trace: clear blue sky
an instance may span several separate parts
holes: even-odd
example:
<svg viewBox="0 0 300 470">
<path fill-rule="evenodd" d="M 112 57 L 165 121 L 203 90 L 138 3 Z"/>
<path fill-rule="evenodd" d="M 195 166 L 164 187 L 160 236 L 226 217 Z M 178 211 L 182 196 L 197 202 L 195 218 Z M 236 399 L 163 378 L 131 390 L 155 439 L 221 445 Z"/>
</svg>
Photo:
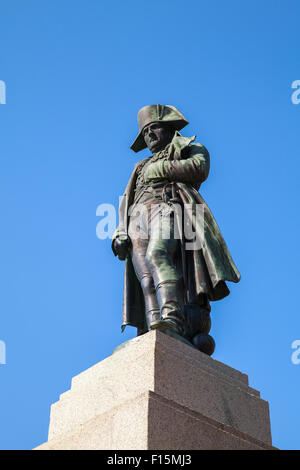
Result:
<svg viewBox="0 0 300 470">
<path fill-rule="evenodd" d="M 260 390 L 264 399 L 269 401 L 274 445 L 284 449 L 300 449 L 299 424 L 300 367 L 291 363 L 291 343 L 300 337 L 299 302 L 299 180 L 300 176 L 299 145 L 300 105 L 291 104 L 292 82 L 300 78 L 299 23 L 300 1 L 256 0 L 249 1 L 221 0 L 84 1 L 72 0 L 0 0 L 0 77 L 7 85 L 7 105 L 0 105 L 1 147 L 0 209 L 1 213 L 0 338 L 7 346 L 7 365 L 0 365 L 0 449 L 30 449 L 47 440 L 50 406 L 69 386 L 73 376 L 108 356 L 118 344 L 135 335 L 135 329 L 129 327 L 122 336 L 120 330 L 124 265 L 112 256 L 110 240 L 100 241 L 96 236 L 96 207 L 102 203 L 117 203 L 136 161 L 147 156 L 146 151 L 136 155 L 128 148 L 137 133 L 136 113 L 142 105 L 160 103 L 176 105 L 192 123 L 182 133 L 187 136 L 197 134 L 197 140 L 207 147 L 211 155 L 211 173 L 201 192 L 214 214 L 242 276 L 241 283 L 231 286 L 231 296 L 212 305 L 213 334 L 217 345 L 214 358 L 248 374 L 251 386 Z"/>
</svg>

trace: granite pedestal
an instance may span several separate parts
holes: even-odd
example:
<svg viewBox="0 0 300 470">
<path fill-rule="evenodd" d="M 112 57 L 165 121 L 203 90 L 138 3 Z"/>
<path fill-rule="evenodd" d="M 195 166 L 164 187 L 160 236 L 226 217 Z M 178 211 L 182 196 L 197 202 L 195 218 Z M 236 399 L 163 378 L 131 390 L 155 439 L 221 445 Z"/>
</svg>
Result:
<svg viewBox="0 0 300 470">
<path fill-rule="evenodd" d="M 48 441 L 37 448 L 38 450 L 55 449 L 96 449 L 119 450 L 145 449 L 160 450 L 225 449 L 272 449 L 269 412 L 268 403 L 260 398 L 260 393 L 249 386 L 246 375 L 158 331 L 152 331 L 131 341 L 109 357 L 73 378 L 71 389 L 61 395 L 59 400 L 52 405 Z"/>
</svg>

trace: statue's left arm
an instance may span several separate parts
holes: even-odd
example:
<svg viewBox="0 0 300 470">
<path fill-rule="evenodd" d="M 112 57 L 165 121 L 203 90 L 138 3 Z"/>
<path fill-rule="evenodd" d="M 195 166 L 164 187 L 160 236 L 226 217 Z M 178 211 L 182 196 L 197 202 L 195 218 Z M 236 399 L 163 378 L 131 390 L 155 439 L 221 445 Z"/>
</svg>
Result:
<svg viewBox="0 0 300 470">
<path fill-rule="evenodd" d="M 170 181 L 192 183 L 205 181 L 208 176 L 210 164 L 210 158 L 207 150 L 202 144 L 194 143 L 188 146 L 188 153 L 186 158 L 178 160 L 160 160 L 150 165 L 147 169 L 144 176 L 147 181 L 166 179 Z"/>
</svg>

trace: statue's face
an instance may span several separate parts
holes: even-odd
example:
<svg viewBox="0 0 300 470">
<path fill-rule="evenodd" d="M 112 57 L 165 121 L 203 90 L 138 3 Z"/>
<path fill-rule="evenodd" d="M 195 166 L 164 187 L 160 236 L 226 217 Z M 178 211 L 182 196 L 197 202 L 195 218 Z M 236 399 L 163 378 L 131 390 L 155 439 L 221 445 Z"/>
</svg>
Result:
<svg viewBox="0 0 300 470">
<path fill-rule="evenodd" d="M 150 151 L 153 153 L 157 152 L 161 150 L 169 143 L 170 143 L 174 135 L 174 130 L 170 126 L 165 123 L 161 122 L 156 122 L 148 125 L 143 129 L 143 136 L 146 144 Z"/>
</svg>

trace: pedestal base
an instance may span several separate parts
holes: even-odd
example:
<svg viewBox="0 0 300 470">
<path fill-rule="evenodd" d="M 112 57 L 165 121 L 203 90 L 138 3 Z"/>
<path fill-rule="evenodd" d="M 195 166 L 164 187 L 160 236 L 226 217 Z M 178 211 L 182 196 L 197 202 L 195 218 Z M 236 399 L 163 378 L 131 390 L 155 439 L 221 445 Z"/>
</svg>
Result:
<svg viewBox="0 0 300 470">
<path fill-rule="evenodd" d="M 48 442 L 38 447 L 39 450 L 54 449 L 77 449 L 140 450 L 145 449 L 162 450 L 223 449 L 272 449 L 268 403 L 260 398 L 259 392 L 249 387 L 247 376 L 158 331 L 152 331 L 132 340 L 108 358 L 73 378 L 71 389 L 60 396 L 60 400 L 52 405 Z"/>
</svg>

